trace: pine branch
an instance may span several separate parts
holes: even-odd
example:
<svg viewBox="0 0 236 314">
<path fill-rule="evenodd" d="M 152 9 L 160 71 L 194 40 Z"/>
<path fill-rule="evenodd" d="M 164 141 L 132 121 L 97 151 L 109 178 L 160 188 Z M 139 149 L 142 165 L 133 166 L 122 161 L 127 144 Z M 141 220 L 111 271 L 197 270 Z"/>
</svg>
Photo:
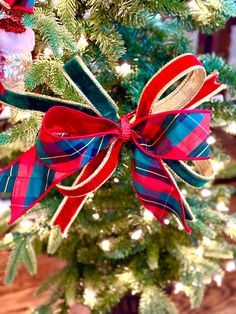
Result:
<svg viewBox="0 0 236 314">
<path fill-rule="evenodd" d="M 75 19 L 76 21 L 77 2 L 76 0 L 60 0 L 58 3 L 57 8 L 57 12 L 63 25 L 67 28 L 68 31 L 73 32 L 75 29 L 76 24 Z"/>
<path fill-rule="evenodd" d="M 37 273 L 37 263 L 35 251 L 33 247 L 31 242 L 30 241 L 26 241 L 24 246 L 23 248 L 22 259 L 26 266 L 28 271 L 31 275 L 33 275 Z"/>
<path fill-rule="evenodd" d="M 57 226 L 53 228 L 52 228 L 49 234 L 47 250 L 47 253 L 53 255 L 55 253 L 62 242 L 62 235 L 59 227 Z"/>
<path fill-rule="evenodd" d="M 139 314 L 177 314 L 177 310 L 174 305 L 170 300 L 170 298 L 166 296 L 162 290 L 155 286 L 148 286 L 143 289 L 143 291 L 141 295 L 139 306 Z"/>
<path fill-rule="evenodd" d="M 24 247 L 26 243 L 24 238 L 18 238 L 20 239 L 15 239 L 15 245 L 12 251 L 8 261 L 6 271 L 4 283 L 7 285 L 10 285 L 13 281 L 16 275 L 23 257 Z"/>
</svg>

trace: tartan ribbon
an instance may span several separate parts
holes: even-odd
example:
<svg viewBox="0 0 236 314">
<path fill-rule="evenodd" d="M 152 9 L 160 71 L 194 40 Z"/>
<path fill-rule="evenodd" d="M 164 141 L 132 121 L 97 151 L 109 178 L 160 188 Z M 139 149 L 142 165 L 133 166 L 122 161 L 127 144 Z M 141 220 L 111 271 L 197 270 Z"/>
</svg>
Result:
<svg viewBox="0 0 236 314">
<path fill-rule="evenodd" d="M 0 173 L 0 191 L 12 193 L 12 210 L 11 223 L 20 217 L 43 197 L 56 185 L 59 191 L 65 196 L 52 220 L 52 225 L 59 225 L 65 235 L 86 200 L 89 193 L 99 188 L 113 173 L 117 167 L 120 149 L 125 142 L 130 142 L 133 151 L 132 180 L 134 189 L 142 205 L 153 213 L 157 220 L 163 223 L 165 218 L 171 213 L 175 215 L 187 232 L 191 232 L 186 220 L 193 220 L 194 217 L 186 201 L 179 190 L 172 173 L 173 172 L 182 179 L 195 186 L 201 186 L 208 181 L 212 174 L 209 162 L 210 153 L 207 139 L 210 129 L 210 111 L 194 109 L 200 104 L 226 87 L 216 82 L 217 74 L 205 77 L 205 71 L 199 60 L 193 54 L 185 54 L 173 60 L 159 71 L 146 85 L 140 98 L 137 110 L 131 112 L 120 118 L 117 113 L 117 109 L 110 98 L 95 79 L 79 58 L 73 59 L 70 64 L 65 66 L 66 76 L 75 89 L 83 93 L 96 115 L 91 115 L 80 110 L 71 108 L 71 104 L 60 106 L 52 106 L 47 112 L 44 117 L 36 145 L 5 168 Z M 71 188 L 60 185 L 61 180 L 80 170 L 81 172 Z M 176 89 L 165 97 L 160 98 L 166 90 L 182 77 L 186 77 Z M 106 108 L 96 105 L 96 99 L 93 94 L 93 90 L 98 93 L 102 104 L 105 98 L 109 118 L 104 117 Z M 13 102 L 13 92 L 5 91 L 5 95 L 0 95 L 0 100 Z M 83 73 L 88 80 L 81 80 L 74 74 L 75 68 Z M 199 173 L 193 171 L 183 161 L 191 161 L 196 167 Z M 25 94 L 28 100 L 32 99 L 32 94 Z M 20 101 L 23 95 L 14 94 Z M 85 85 L 89 81 L 92 86 Z"/>
<path fill-rule="evenodd" d="M 5 10 L 9 11 L 10 10 L 14 10 L 21 11 L 27 13 L 31 13 L 31 15 L 34 11 L 35 0 L 0 0 L 0 6 L 2 6 Z"/>
</svg>

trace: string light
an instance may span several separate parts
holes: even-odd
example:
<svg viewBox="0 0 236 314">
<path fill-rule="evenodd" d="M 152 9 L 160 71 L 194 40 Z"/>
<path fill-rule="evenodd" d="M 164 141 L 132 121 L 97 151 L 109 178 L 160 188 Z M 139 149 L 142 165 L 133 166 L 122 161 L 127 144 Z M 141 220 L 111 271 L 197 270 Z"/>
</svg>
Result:
<svg viewBox="0 0 236 314">
<path fill-rule="evenodd" d="M 229 210 L 229 209 L 223 201 L 221 201 L 216 204 L 216 209 L 221 212 L 228 212 Z"/>
<path fill-rule="evenodd" d="M 114 182 L 117 183 L 119 183 L 119 179 L 118 178 L 114 178 Z"/>
<path fill-rule="evenodd" d="M 225 128 L 226 132 L 227 132 L 233 135 L 236 135 L 236 122 L 234 121 L 229 123 L 228 123 L 226 127 Z"/>
<path fill-rule="evenodd" d="M 208 145 L 213 145 L 216 141 L 215 137 L 211 135 L 207 138 L 207 140 L 206 141 Z"/>
<path fill-rule="evenodd" d="M 147 210 L 146 208 L 143 212 L 143 216 L 145 221 L 149 222 L 153 220 L 154 218 L 154 217 L 151 211 Z"/>
<path fill-rule="evenodd" d="M 227 221 L 226 227 L 232 229 L 236 229 L 236 223 L 232 222 L 234 221 L 229 221 L 228 223 Z"/>
<path fill-rule="evenodd" d="M 91 288 L 85 288 L 83 298 L 84 296 L 84 304 L 90 306 L 92 309 L 95 306 L 96 302 L 96 292 Z"/>
<path fill-rule="evenodd" d="M 200 245 L 195 251 L 195 253 L 198 257 L 203 258 L 203 249 Z"/>
<path fill-rule="evenodd" d="M 77 48 L 81 51 L 85 50 L 88 45 L 89 45 L 87 40 L 84 34 L 81 34 L 79 41 L 77 43 Z"/>
<path fill-rule="evenodd" d="M 126 62 L 122 63 L 124 64 L 118 65 L 116 66 L 115 69 L 118 74 L 122 76 L 126 76 L 132 72 L 131 67 L 131 65 Z"/>
<path fill-rule="evenodd" d="M 218 274 L 214 276 L 214 280 L 216 283 L 219 288 L 222 284 L 222 279 L 223 279 L 222 275 Z"/>
<path fill-rule="evenodd" d="M 169 219 L 164 219 L 164 223 L 165 225 L 169 225 L 170 222 Z"/>
<path fill-rule="evenodd" d="M 100 244 L 101 249 L 106 252 L 110 251 L 111 247 L 111 242 L 108 240 L 103 240 Z"/>
<path fill-rule="evenodd" d="M 225 166 L 223 161 L 219 161 L 213 160 L 211 161 L 213 169 L 215 173 L 219 173 L 222 169 L 223 170 Z"/>
<path fill-rule="evenodd" d="M 101 216 L 97 213 L 93 214 L 92 217 L 96 220 L 98 220 L 100 217 Z"/>
<path fill-rule="evenodd" d="M 227 262 L 225 266 L 225 268 L 227 272 L 231 272 L 235 270 L 236 266 L 234 261 L 233 260 L 228 262 Z"/>
<path fill-rule="evenodd" d="M 131 239 L 135 240 L 139 240 L 141 238 L 143 231 L 140 229 L 137 230 L 131 233 Z"/>
<path fill-rule="evenodd" d="M 24 220 L 20 222 L 19 225 L 20 229 L 23 231 L 29 231 L 31 228 L 33 223 L 31 222 L 33 221 L 28 220 Z"/>
<path fill-rule="evenodd" d="M 206 188 L 205 188 L 201 190 L 201 194 L 203 198 L 204 196 L 206 198 L 211 196 L 212 194 L 211 190 Z"/>
<path fill-rule="evenodd" d="M 185 196 L 188 194 L 186 189 L 182 189 L 181 192 L 182 195 Z"/>
<path fill-rule="evenodd" d="M 13 234 L 12 233 L 8 233 L 4 236 L 3 241 L 3 242 L 6 246 L 7 245 L 13 242 L 14 238 L 13 239 Z"/>
<path fill-rule="evenodd" d="M 204 236 L 203 239 L 203 243 L 206 245 L 211 245 L 212 241 L 212 240 L 207 237 Z"/>
<path fill-rule="evenodd" d="M 182 291 L 183 291 L 184 286 L 182 282 L 177 282 L 175 285 L 174 294 L 177 294 L 181 292 Z"/>
<path fill-rule="evenodd" d="M 44 49 L 44 55 L 48 57 L 49 56 L 53 54 L 53 52 L 51 48 L 47 47 Z"/>
</svg>

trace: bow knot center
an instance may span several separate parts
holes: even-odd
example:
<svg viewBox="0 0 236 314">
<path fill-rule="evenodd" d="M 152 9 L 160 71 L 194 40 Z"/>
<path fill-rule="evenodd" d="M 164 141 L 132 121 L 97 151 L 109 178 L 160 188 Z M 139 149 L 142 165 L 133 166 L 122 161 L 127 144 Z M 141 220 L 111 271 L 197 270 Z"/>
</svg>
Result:
<svg viewBox="0 0 236 314">
<path fill-rule="evenodd" d="M 123 118 L 122 116 L 120 121 L 121 123 L 121 137 L 123 142 L 127 142 L 130 141 L 131 137 L 131 128 L 130 124 L 129 119 L 126 114 L 125 116 L 124 114 Z"/>
</svg>

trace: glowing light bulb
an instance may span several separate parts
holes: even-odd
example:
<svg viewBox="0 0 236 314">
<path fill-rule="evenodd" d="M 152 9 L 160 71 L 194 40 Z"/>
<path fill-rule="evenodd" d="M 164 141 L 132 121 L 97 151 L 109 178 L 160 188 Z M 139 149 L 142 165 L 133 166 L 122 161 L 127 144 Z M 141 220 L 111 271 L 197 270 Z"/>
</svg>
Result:
<svg viewBox="0 0 236 314">
<path fill-rule="evenodd" d="M 214 276 L 214 280 L 216 283 L 219 288 L 222 284 L 222 279 L 223 279 L 222 275 L 218 274 Z"/>
<path fill-rule="evenodd" d="M 101 249 L 106 252 L 110 251 L 111 247 L 111 242 L 108 240 L 103 240 L 100 244 Z"/>
<path fill-rule="evenodd" d="M 169 225 L 170 222 L 169 219 L 164 219 L 164 223 L 165 225 Z"/>
<path fill-rule="evenodd" d="M 49 56 L 53 54 L 53 52 L 51 48 L 47 47 L 44 49 L 44 55 L 48 57 Z"/>
<path fill-rule="evenodd" d="M 223 201 L 220 201 L 220 202 L 216 204 L 216 209 L 221 212 L 228 212 L 229 210 L 229 209 Z"/>
<path fill-rule="evenodd" d="M 143 213 L 144 220 L 148 222 L 148 221 L 152 221 L 154 218 L 154 217 L 151 211 L 150 211 L 146 209 L 145 209 Z"/>
<path fill-rule="evenodd" d="M 227 222 L 226 226 L 228 227 L 226 228 L 235 229 L 236 229 L 236 223 L 232 221 L 228 221 L 230 222 Z"/>
<path fill-rule="evenodd" d="M 203 239 L 203 243 L 206 245 L 210 245 L 212 242 L 212 240 L 207 237 L 204 236 Z"/>
<path fill-rule="evenodd" d="M 228 262 L 227 262 L 225 266 L 225 268 L 227 272 L 231 272 L 235 270 L 236 266 L 234 261 L 233 260 Z"/>
<path fill-rule="evenodd" d="M 213 145 L 216 141 L 215 137 L 210 135 L 207 139 L 206 141 L 208 145 Z"/>
<path fill-rule="evenodd" d="M 114 182 L 117 183 L 119 183 L 119 179 L 118 178 L 114 178 Z"/>
<path fill-rule="evenodd" d="M 206 188 L 205 188 L 201 190 L 201 194 L 203 198 L 204 196 L 206 198 L 211 196 L 212 194 L 211 190 Z"/>
<path fill-rule="evenodd" d="M 12 243 L 14 238 L 13 239 L 13 234 L 11 233 L 7 233 L 4 237 L 3 241 L 5 245 L 10 244 L 8 243 Z"/>
<path fill-rule="evenodd" d="M 223 161 L 220 161 L 212 160 L 212 166 L 215 173 L 219 173 L 222 169 L 223 170 L 225 166 Z"/>
<path fill-rule="evenodd" d="M 185 196 L 188 194 L 186 189 L 182 189 L 181 192 L 182 195 Z"/>
<path fill-rule="evenodd" d="M 97 213 L 93 214 L 92 217 L 96 220 L 98 220 L 100 217 L 101 216 Z"/>
<path fill-rule="evenodd" d="M 232 122 L 231 122 L 227 125 L 225 129 L 226 131 L 227 132 L 233 135 L 236 135 L 236 122 L 234 121 Z"/>
<path fill-rule="evenodd" d="M 195 253 L 198 257 L 202 258 L 203 256 L 203 249 L 200 245 L 195 251 Z"/>
<path fill-rule="evenodd" d="M 177 294 L 181 292 L 182 291 L 183 291 L 184 286 L 182 282 L 177 282 L 175 285 L 174 294 Z"/>
<path fill-rule="evenodd" d="M 21 230 L 24 231 L 29 231 L 29 230 L 32 226 L 33 222 L 32 224 L 32 221 L 28 220 L 24 220 L 20 222 L 19 225 Z"/>
<path fill-rule="evenodd" d="M 85 50 L 88 45 L 89 45 L 87 40 L 84 34 L 82 33 L 78 42 L 77 43 L 77 48 L 82 51 Z"/>
<path fill-rule="evenodd" d="M 132 72 L 131 67 L 131 65 L 126 62 L 122 63 L 124 64 L 118 65 L 115 67 L 117 73 L 122 76 L 126 76 Z"/>
<path fill-rule="evenodd" d="M 91 288 L 85 288 L 83 298 L 84 296 L 84 304 L 87 305 L 92 308 L 95 306 L 96 302 L 96 292 Z"/>
<path fill-rule="evenodd" d="M 135 240 L 139 240 L 141 238 L 143 231 L 140 229 L 139 229 L 135 231 L 131 234 L 131 239 Z"/>
</svg>

